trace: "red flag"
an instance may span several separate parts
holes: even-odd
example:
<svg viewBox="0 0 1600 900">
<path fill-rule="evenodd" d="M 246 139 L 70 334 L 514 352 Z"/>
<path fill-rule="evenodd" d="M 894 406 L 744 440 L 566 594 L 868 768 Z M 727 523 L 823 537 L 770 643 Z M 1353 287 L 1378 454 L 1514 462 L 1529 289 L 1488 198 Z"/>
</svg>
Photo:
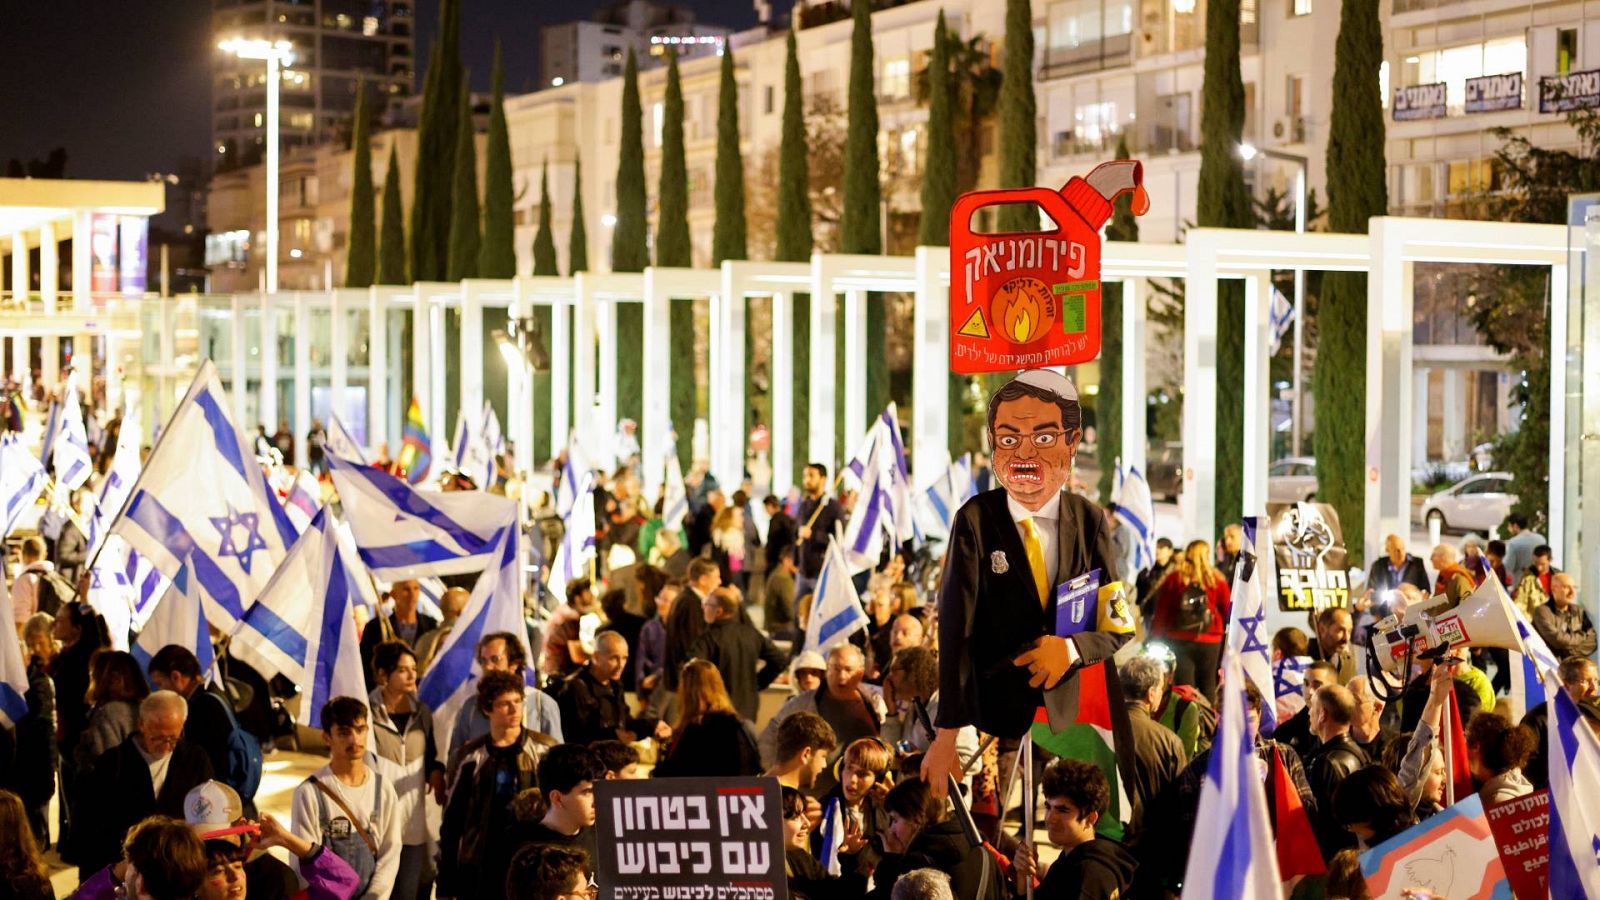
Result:
<svg viewBox="0 0 1600 900">
<path fill-rule="evenodd" d="M 1447 720 L 1443 725 L 1441 739 L 1449 778 L 1446 784 L 1446 807 L 1472 795 L 1474 788 L 1467 746 L 1455 691 L 1453 687 L 1447 694 L 1446 712 Z"/>
<path fill-rule="evenodd" d="M 1275 824 L 1277 861 L 1282 879 L 1285 883 L 1299 876 L 1320 875 L 1327 873 L 1321 851 L 1297 789 L 1288 774 L 1282 760 L 1281 750 L 1274 748 L 1272 763 L 1272 795 L 1274 799 L 1273 820 Z"/>
</svg>

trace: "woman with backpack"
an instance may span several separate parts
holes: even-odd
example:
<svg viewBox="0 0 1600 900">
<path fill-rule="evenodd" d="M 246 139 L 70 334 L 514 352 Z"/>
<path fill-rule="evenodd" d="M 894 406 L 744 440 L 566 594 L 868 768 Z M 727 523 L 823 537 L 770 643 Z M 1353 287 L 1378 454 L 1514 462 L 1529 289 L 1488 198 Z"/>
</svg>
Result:
<svg viewBox="0 0 1600 900">
<path fill-rule="evenodd" d="M 1152 637 L 1169 645 L 1176 658 L 1173 682 L 1179 685 L 1192 685 L 1208 699 L 1215 696 L 1222 645 L 1231 606 L 1228 583 L 1214 565 L 1210 547 L 1205 541 L 1197 540 L 1188 544 L 1176 567 L 1161 583 L 1157 591 Z"/>
</svg>

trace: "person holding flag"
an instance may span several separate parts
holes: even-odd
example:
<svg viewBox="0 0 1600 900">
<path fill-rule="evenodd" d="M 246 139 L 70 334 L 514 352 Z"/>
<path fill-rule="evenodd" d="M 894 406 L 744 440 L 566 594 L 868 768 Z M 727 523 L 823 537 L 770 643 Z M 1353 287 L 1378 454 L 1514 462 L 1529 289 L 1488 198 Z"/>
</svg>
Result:
<svg viewBox="0 0 1600 900">
<path fill-rule="evenodd" d="M 1092 763 L 1071 759 L 1058 759 L 1046 769 L 1041 785 L 1046 803 L 1046 828 L 1049 839 L 1062 853 L 1047 870 L 1040 870 L 1031 846 L 1020 845 L 1013 860 L 1018 895 L 1026 892 L 1035 875 L 1043 871 L 1043 878 L 1035 890 L 1041 898 L 1075 897 L 1079 900 L 1114 900 L 1131 892 L 1138 863 L 1119 842 L 1097 836 L 1097 823 L 1110 807 L 1110 791 L 1104 772 Z"/>
</svg>

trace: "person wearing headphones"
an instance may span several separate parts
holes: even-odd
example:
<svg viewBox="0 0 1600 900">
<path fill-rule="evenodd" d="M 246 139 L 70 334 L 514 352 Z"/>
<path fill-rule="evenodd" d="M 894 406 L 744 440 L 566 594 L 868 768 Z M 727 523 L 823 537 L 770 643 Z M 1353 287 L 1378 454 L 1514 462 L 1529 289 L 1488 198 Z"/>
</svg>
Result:
<svg viewBox="0 0 1600 900">
<path fill-rule="evenodd" d="M 889 745 L 878 738 L 865 736 L 850 743 L 832 769 L 837 784 L 822 798 L 823 822 L 833 818 L 835 805 L 839 809 L 840 821 L 851 834 L 859 833 L 864 844 L 857 857 L 857 866 L 869 872 L 881 857 L 882 845 L 878 835 L 888 827 L 888 814 L 882 803 L 894 781 L 890 769 L 894 755 Z M 813 851 L 820 859 L 823 854 L 823 828 L 812 832 Z"/>
</svg>

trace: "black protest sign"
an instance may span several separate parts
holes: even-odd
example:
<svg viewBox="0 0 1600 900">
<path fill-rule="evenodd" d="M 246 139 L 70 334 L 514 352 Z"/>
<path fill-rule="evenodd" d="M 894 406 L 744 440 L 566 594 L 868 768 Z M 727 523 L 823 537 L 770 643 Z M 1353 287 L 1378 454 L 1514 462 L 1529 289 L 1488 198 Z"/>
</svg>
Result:
<svg viewBox="0 0 1600 900">
<path fill-rule="evenodd" d="M 601 900 L 787 900 L 780 785 L 775 778 L 729 777 L 602 781 L 596 785 L 597 873 Z"/>
<path fill-rule="evenodd" d="M 1329 504 L 1297 502 L 1284 504 L 1268 503 L 1266 509 L 1271 525 L 1271 538 L 1278 575 L 1279 608 L 1284 611 L 1317 611 L 1330 606 L 1348 607 L 1350 603 L 1348 557 L 1337 512 Z"/>
</svg>

